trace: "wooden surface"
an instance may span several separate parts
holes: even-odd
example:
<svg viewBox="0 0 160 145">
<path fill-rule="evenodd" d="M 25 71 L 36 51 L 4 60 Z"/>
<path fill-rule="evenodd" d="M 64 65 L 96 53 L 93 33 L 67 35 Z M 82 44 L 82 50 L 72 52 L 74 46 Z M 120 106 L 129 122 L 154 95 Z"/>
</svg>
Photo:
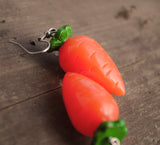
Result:
<svg viewBox="0 0 160 145">
<path fill-rule="evenodd" d="M 54 27 L 58 28 L 65 24 L 70 24 L 73 28 L 73 35 L 86 35 L 91 37 L 98 41 L 113 59 L 118 67 L 124 80 L 126 88 L 126 96 L 114 96 L 118 103 L 120 108 L 120 118 L 125 119 L 129 130 L 128 134 L 123 141 L 123 145 L 160 145 L 160 1 L 156 0 L 118 0 L 87 0 L 83 1 L 77 0 L 37 0 L 33 1 L 29 0 L 0 0 L 0 145 L 90 145 L 90 139 L 76 132 L 70 122 L 64 107 L 61 91 L 61 82 L 64 74 L 59 65 L 58 61 L 58 57 L 53 54 L 48 54 L 32 56 L 27 54 L 18 47 L 12 44 L 8 43 L 8 40 L 16 37 L 16 39 L 28 48 L 38 48 L 30 45 L 29 41 L 35 40 L 40 36 L 50 27 Z M 40 44 L 41 48 L 45 47 Z"/>
</svg>

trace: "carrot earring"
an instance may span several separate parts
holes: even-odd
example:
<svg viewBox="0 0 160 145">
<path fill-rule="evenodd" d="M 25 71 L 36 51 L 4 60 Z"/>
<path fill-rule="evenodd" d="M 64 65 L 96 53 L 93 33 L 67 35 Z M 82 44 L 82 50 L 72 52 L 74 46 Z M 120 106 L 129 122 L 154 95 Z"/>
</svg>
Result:
<svg viewBox="0 0 160 145">
<path fill-rule="evenodd" d="M 125 95 L 125 87 L 121 76 L 116 66 L 110 57 L 102 47 L 93 39 L 86 36 L 80 36 L 72 37 L 72 29 L 70 25 L 65 25 L 58 29 L 52 28 L 47 31 L 43 36 L 38 39 L 40 42 L 44 42 L 49 45 L 43 50 L 34 52 L 28 50 L 18 43 L 12 40 L 10 42 L 15 44 L 19 46 L 24 49 L 27 53 L 31 54 L 48 53 L 59 50 L 59 62 L 61 67 L 66 73 L 63 80 L 62 89 L 62 93 L 65 106 L 70 119 L 72 123 L 76 130 L 86 136 L 93 137 L 91 145 L 119 145 L 126 134 L 128 130 L 125 124 L 124 120 L 119 119 L 119 109 L 117 104 L 115 100 L 110 94 L 121 95 Z M 50 38 L 50 41 L 45 40 Z"/>
</svg>

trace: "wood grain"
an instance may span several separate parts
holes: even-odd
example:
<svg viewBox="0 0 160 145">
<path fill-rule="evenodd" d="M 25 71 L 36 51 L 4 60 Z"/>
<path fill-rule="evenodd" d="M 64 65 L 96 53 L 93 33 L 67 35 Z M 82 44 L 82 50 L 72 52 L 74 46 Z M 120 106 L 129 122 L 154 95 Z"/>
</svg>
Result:
<svg viewBox="0 0 160 145">
<path fill-rule="evenodd" d="M 15 45 L 8 43 L 8 40 L 16 37 L 16 40 L 21 43 L 26 47 L 30 49 L 43 49 L 46 45 L 36 43 L 36 46 L 31 46 L 29 42 L 36 39 L 44 33 L 48 28 L 53 27 L 58 28 L 65 24 L 70 24 L 73 29 L 73 35 L 86 35 L 91 37 L 98 41 L 113 59 L 121 72 L 126 88 L 126 96 L 114 96 L 118 103 L 120 108 L 120 117 L 126 120 L 129 131 L 123 142 L 123 145 L 160 145 L 160 92 L 160 27 L 160 2 L 156 0 L 129 0 L 131 1 L 123 0 L 116 1 L 104 0 L 88 0 L 84 1 L 72 0 L 48 0 L 44 1 L 40 0 L 33 1 L 29 0 L 0 0 L 0 145 L 68 145 L 90 145 L 90 138 L 83 136 L 75 131 L 70 122 L 64 107 L 61 92 L 61 83 L 64 73 L 59 66 L 58 57 L 53 54 L 34 55 L 34 56 L 29 55 Z M 125 8 L 129 12 L 127 20 L 123 15 L 117 18 L 117 14 Z"/>
</svg>

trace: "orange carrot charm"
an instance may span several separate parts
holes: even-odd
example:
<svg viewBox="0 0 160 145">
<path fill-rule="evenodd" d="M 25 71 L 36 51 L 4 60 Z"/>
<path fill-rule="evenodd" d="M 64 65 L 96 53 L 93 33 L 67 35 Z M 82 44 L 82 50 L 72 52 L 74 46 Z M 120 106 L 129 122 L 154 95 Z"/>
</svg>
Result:
<svg viewBox="0 0 160 145">
<path fill-rule="evenodd" d="M 67 72 L 63 80 L 62 91 L 64 103 L 69 116 L 75 128 L 84 135 L 92 137 L 94 132 L 103 121 L 117 121 L 119 116 L 119 109 L 117 104 L 114 99 L 104 88 L 94 81 L 80 74 L 75 73 Z"/>
<path fill-rule="evenodd" d="M 123 81 L 119 72 L 116 66 L 110 57 L 102 47 L 94 40 L 93 39 L 86 36 L 75 36 L 77 37 L 72 37 L 68 38 L 60 48 L 59 53 L 59 57 L 60 65 L 65 72 L 74 72 L 79 73 L 86 76 L 95 81 L 104 87 L 109 93 L 117 95 L 124 95 L 125 93 L 125 89 Z"/>
</svg>

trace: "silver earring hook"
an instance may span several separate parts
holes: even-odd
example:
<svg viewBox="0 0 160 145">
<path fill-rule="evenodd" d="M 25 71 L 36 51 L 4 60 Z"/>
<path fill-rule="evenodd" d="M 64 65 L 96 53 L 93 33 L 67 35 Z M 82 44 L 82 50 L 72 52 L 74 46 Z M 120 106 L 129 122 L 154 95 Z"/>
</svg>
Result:
<svg viewBox="0 0 160 145">
<path fill-rule="evenodd" d="M 47 43 L 48 45 L 44 50 L 38 51 L 30 51 L 23 46 L 19 43 L 17 42 L 13 39 L 9 40 L 9 42 L 14 44 L 20 47 L 28 53 L 31 54 L 38 54 L 47 52 L 50 48 L 50 42 L 44 39 L 48 38 L 53 37 L 53 34 L 57 32 L 57 29 L 55 28 L 51 28 L 46 32 L 44 32 L 46 33 L 39 38 L 38 37 L 38 41 Z"/>
</svg>

